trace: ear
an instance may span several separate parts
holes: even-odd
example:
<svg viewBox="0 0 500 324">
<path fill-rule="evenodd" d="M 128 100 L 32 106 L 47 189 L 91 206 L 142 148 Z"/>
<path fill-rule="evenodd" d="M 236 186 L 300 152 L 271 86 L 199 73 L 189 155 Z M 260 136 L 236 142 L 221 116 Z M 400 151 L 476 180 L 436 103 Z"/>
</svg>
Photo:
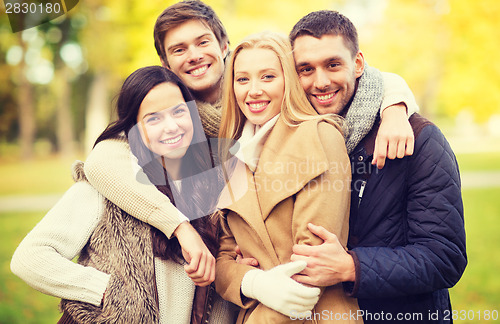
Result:
<svg viewBox="0 0 500 324">
<path fill-rule="evenodd" d="M 362 52 L 361 51 L 357 51 L 359 52 L 357 53 L 354 61 L 355 65 L 355 74 L 356 78 L 358 78 L 363 74 L 365 63 L 364 56 Z"/>
<path fill-rule="evenodd" d="M 223 46 L 221 48 L 223 59 L 225 60 L 229 52 L 229 45 L 228 41 L 225 41 Z"/>
<path fill-rule="evenodd" d="M 168 62 L 166 62 L 162 59 L 160 57 L 161 64 L 163 67 L 168 69 L 170 68 L 168 64 Z"/>
</svg>

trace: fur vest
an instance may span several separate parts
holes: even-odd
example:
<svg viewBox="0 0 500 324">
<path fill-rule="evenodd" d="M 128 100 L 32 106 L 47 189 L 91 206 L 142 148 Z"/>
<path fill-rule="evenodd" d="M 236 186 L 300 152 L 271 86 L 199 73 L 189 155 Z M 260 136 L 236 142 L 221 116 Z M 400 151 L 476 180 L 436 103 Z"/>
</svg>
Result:
<svg viewBox="0 0 500 324">
<path fill-rule="evenodd" d="M 132 217 L 105 198 L 105 210 L 102 218 L 88 242 L 81 252 L 78 263 L 86 266 L 90 266 L 112 275 L 101 307 L 77 301 L 61 300 L 61 308 L 70 315 L 77 323 L 159 323 L 158 299 L 155 274 L 153 249 L 150 226 Z M 75 181 L 87 181 L 83 171 L 83 162 L 74 166 L 73 175 Z"/>
<path fill-rule="evenodd" d="M 64 313 L 59 323 L 145 323 L 152 324 L 159 323 L 159 315 L 158 296 L 155 272 L 153 245 L 150 225 L 140 221 L 126 213 L 108 200 L 104 198 L 105 206 L 102 218 L 81 253 L 77 263 L 93 267 L 106 273 L 112 274 L 102 305 L 96 306 L 83 302 L 63 299 L 60 306 Z M 203 323 L 207 322 L 210 310 L 213 288 L 209 287 L 196 287 L 195 296 L 193 303 L 191 323 Z M 74 165 L 73 172 L 74 181 L 87 181 L 83 171 L 83 163 L 79 162 Z"/>
</svg>

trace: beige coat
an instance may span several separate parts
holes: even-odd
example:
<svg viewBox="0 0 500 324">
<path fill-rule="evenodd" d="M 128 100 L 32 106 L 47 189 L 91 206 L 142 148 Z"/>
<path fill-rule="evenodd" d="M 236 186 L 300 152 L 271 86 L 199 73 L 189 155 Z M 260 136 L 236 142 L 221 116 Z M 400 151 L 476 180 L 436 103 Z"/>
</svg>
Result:
<svg viewBox="0 0 500 324">
<path fill-rule="evenodd" d="M 252 267 L 236 263 L 234 248 L 238 244 L 244 257 L 252 257 L 258 260 L 261 269 L 266 270 L 290 261 L 294 243 L 314 245 L 322 244 L 322 240 L 312 234 L 306 227 L 309 222 L 319 225 L 336 234 L 343 245 L 347 243 L 350 196 L 350 165 L 343 137 L 335 126 L 321 119 L 304 122 L 297 127 L 287 127 L 280 117 L 275 125 L 263 147 L 257 167 L 254 174 L 244 165 L 237 168 L 231 179 L 231 186 L 226 187 L 225 196 L 232 190 L 233 197 L 238 197 L 238 187 L 248 187 L 241 198 L 235 201 L 225 209 L 228 228 L 228 234 L 222 236 L 216 266 L 216 289 L 222 297 L 242 307 L 237 323 L 299 323 L 240 294 L 240 288 L 243 277 Z M 323 289 L 321 298 L 313 311 L 317 323 L 327 323 L 334 322 L 335 314 L 349 318 L 349 312 L 354 313 L 358 310 L 357 300 L 345 296 L 341 284 Z"/>
</svg>

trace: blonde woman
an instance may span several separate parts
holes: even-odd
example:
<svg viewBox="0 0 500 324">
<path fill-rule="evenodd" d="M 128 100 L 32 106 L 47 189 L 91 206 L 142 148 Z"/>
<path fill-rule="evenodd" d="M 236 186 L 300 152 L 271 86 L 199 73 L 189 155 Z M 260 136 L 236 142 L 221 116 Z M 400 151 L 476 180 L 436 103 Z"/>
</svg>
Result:
<svg viewBox="0 0 500 324">
<path fill-rule="evenodd" d="M 236 160 L 236 166 L 219 204 L 223 206 L 225 234 L 221 237 L 216 266 L 216 288 L 220 296 L 242 307 L 236 323 L 297 323 L 297 320 L 325 323 L 338 321 L 351 322 L 344 314 L 355 313 L 358 308 L 356 300 L 345 295 L 340 285 L 325 288 L 305 287 L 289 277 L 303 270 L 306 265 L 304 261 L 290 262 L 293 244 L 319 245 L 323 242 L 307 229 L 308 223 L 320 224 L 337 235 L 344 247 L 347 241 L 350 194 L 350 166 L 338 116 L 319 116 L 308 101 L 298 79 L 289 43 L 285 37 L 272 33 L 263 33 L 250 36 L 235 48 L 227 65 L 223 93 L 223 111 L 219 138 L 237 140 L 234 146 L 222 140 L 221 151 L 222 159 L 227 165 Z M 260 269 L 236 262 L 235 246 L 240 248 L 243 257 L 257 259 Z"/>
</svg>

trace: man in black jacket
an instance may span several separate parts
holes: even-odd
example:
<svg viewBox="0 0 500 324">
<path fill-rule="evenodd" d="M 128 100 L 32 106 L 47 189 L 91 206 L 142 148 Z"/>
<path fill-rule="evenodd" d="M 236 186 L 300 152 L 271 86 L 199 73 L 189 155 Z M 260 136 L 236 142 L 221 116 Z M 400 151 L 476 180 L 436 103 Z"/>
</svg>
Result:
<svg viewBox="0 0 500 324">
<path fill-rule="evenodd" d="M 414 155 L 388 161 L 383 169 L 374 168 L 372 162 L 379 119 L 373 112 L 380 101 L 379 96 L 380 80 L 375 72 L 365 64 L 363 54 L 359 51 L 356 28 L 348 19 L 337 12 L 327 10 L 310 13 L 297 23 L 290 34 L 298 75 L 311 103 L 319 113 L 335 113 L 345 116 L 347 127 L 347 145 L 352 167 L 350 232 L 347 252 L 340 244 L 336 236 L 320 226 L 310 224 L 309 229 L 325 241 L 321 246 L 294 246 L 292 260 L 307 260 L 307 269 L 292 278 L 302 283 L 318 286 L 328 286 L 342 283 L 346 294 L 357 298 L 365 323 L 380 322 L 429 322 L 446 323 L 451 321 L 451 304 L 447 289 L 458 282 L 466 266 L 465 235 L 459 171 L 455 157 L 446 139 L 436 126 L 416 113 L 409 119 L 415 135 Z M 400 147 L 397 153 L 400 158 L 405 149 Z"/>
</svg>

